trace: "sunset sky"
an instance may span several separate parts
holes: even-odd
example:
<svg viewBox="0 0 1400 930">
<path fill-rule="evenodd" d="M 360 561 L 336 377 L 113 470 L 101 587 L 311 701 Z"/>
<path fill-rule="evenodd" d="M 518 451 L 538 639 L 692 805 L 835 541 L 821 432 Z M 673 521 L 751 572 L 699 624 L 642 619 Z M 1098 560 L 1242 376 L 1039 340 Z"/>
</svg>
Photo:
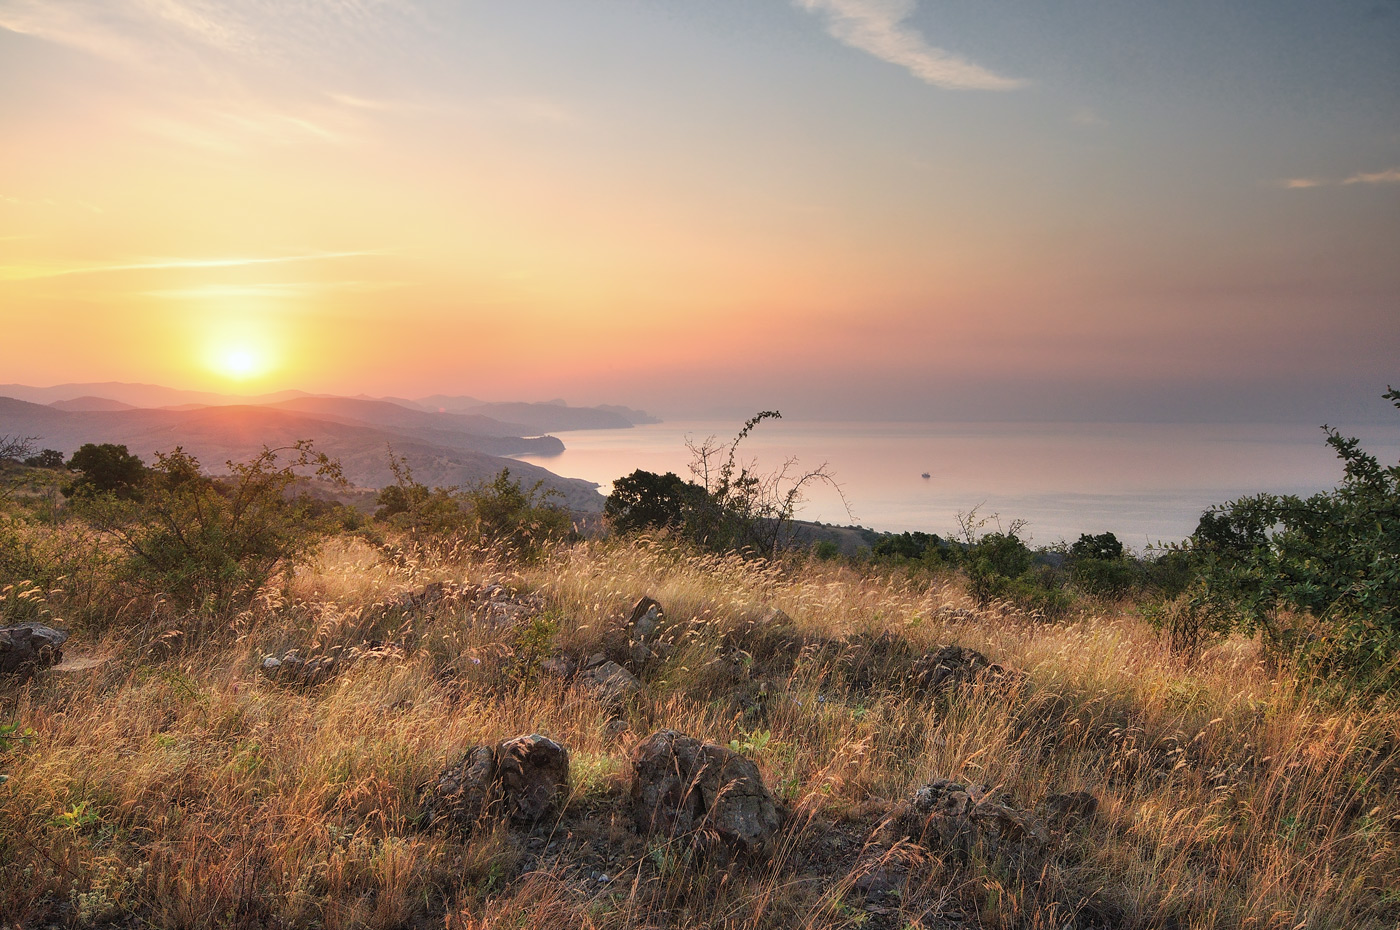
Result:
<svg viewBox="0 0 1400 930">
<path fill-rule="evenodd" d="M 1400 3 L 1395 0 L 1075 0 L 1005 3 L 940 0 L 499 0 L 485 3 L 383 0 L 0 0 L 0 382 L 135 381 L 248 393 L 277 390 L 626 403 L 673 417 L 775 408 L 804 417 L 1342 420 L 1387 410 L 1378 394 L 1400 380 Z"/>
</svg>

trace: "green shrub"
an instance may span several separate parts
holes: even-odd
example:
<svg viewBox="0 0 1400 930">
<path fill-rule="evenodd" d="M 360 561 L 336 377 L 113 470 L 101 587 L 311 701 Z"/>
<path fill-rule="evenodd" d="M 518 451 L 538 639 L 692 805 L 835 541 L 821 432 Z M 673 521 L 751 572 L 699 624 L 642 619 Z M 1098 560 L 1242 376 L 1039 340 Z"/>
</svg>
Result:
<svg viewBox="0 0 1400 930">
<path fill-rule="evenodd" d="M 158 456 L 135 498 L 112 492 L 85 496 L 79 507 L 98 527 L 115 538 L 126 554 L 126 576 L 150 594 L 162 594 L 181 606 L 217 610 L 245 604 L 262 585 L 311 556 L 327 527 L 311 498 L 286 494 L 305 470 L 339 482 L 339 466 L 304 440 L 290 447 L 264 450 L 248 463 L 227 463 L 231 475 L 218 479 L 202 474 L 198 460 L 180 448 Z M 290 460 L 279 464 L 279 454 L 291 453 Z"/>
<path fill-rule="evenodd" d="M 412 470 L 404 459 L 395 456 L 390 448 L 389 453 L 389 467 L 395 478 L 395 484 L 382 488 L 376 499 L 375 519 L 406 531 L 420 544 L 430 541 L 449 544 L 468 529 L 470 521 L 461 504 L 456 487 L 430 489 L 414 479 Z"/>
<path fill-rule="evenodd" d="M 142 459 L 130 453 L 126 446 L 108 443 L 98 444 L 86 443 L 77 450 L 68 463 L 68 469 L 78 473 L 73 483 L 64 489 L 65 495 L 81 497 L 109 493 L 125 498 L 132 498 L 138 495 L 146 477 L 147 469 Z"/>
<path fill-rule="evenodd" d="M 1344 463 L 1344 480 L 1337 488 L 1305 498 L 1262 494 L 1221 505 L 1204 513 L 1189 548 L 1200 569 L 1192 606 L 1218 627 L 1262 634 L 1274 645 L 1299 648 L 1305 661 L 1322 674 L 1345 677 L 1356 687 L 1385 690 L 1400 684 L 1400 464 L 1383 468 L 1375 457 L 1362 451 L 1358 442 L 1324 425 L 1328 443 Z M 1290 615 L 1315 623 L 1316 634 L 1304 630 L 1301 640 L 1289 621 Z M 1384 396 L 1400 409 L 1400 391 L 1390 389 Z"/>
<path fill-rule="evenodd" d="M 560 496 L 558 491 L 545 488 L 542 479 L 526 490 L 518 479 L 511 479 L 509 469 L 504 469 L 493 479 L 461 493 L 462 500 L 473 520 L 473 528 L 484 544 L 508 547 L 521 557 L 533 558 L 547 542 L 567 538 L 573 530 L 571 517 L 566 511 L 549 503 L 552 498 Z"/>
<path fill-rule="evenodd" d="M 693 518 L 697 509 L 705 505 L 706 495 L 705 489 L 670 472 L 660 475 L 640 469 L 627 476 L 616 480 L 613 485 L 613 490 L 606 500 L 604 512 L 614 530 L 623 533 L 665 528 L 681 529 Z"/>
</svg>

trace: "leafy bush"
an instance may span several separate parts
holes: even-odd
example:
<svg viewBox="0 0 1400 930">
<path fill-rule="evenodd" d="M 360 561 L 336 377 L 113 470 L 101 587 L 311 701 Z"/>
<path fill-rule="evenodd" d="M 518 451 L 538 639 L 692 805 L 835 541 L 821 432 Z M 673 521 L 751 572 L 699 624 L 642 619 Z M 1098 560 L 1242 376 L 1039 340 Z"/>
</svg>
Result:
<svg viewBox="0 0 1400 930">
<path fill-rule="evenodd" d="M 126 446 L 108 443 L 98 444 L 86 443 L 77 450 L 68 463 L 68 468 L 79 473 L 73 483 L 64 489 L 65 496 L 83 496 L 110 493 L 126 498 L 136 497 L 146 477 L 147 468 L 140 458 L 130 453 Z"/>
<path fill-rule="evenodd" d="M 30 456 L 24 459 L 24 464 L 31 467 L 50 469 L 59 469 L 64 467 L 65 463 L 62 453 L 57 450 L 45 448 L 35 455 Z"/>
<path fill-rule="evenodd" d="M 1133 559 L 1126 556 L 1123 545 L 1112 532 L 1095 535 L 1083 534 L 1068 550 L 1068 563 L 1071 577 L 1075 586 L 1086 593 L 1106 597 L 1121 597 L 1142 583 L 1144 575 L 1142 567 Z"/>
<path fill-rule="evenodd" d="M 115 538 L 126 553 L 127 577 L 146 592 L 163 594 L 182 606 L 217 610 L 245 603 L 263 584 L 311 556 L 326 528 L 315 502 L 304 496 L 290 497 L 286 491 L 306 471 L 336 481 L 341 480 L 339 465 L 314 449 L 308 440 L 287 448 L 265 449 L 248 463 L 227 463 L 231 475 L 218 479 L 202 474 L 198 460 L 178 447 L 168 454 L 158 453 L 136 500 L 117 491 L 84 495 L 78 506 L 98 527 Z M 281 453 L 292 453 L 290 460 L 279 464 Z"/>
<path fill-rule="evenodd" d="M 803 472 L 795 459 L 789 459 L 775 473 L 760 472 L 754 463 L 741 463 L 736 456 L 740 443 L 765 419 L 782 417 L 778 411 L 764 411 L 747 420 L 731 443 L 717 443 L 713 436 L 703 442 L 686 442 L 693 459 L 689 468 L 696 481 L 686 481 L 671 472 L 664 475 L 638 470 L 616 482 L 604 510 L 614 529 L 623 533 L 670 527 L 697 544 L 714 551 L 746 551 L 772 555 L 789 539 L 791 524 L 806 487 L 815 482 L 825 482 L 840 491 L 825 465 Z"/>
<path fill-rule="evenodd" d="M 916 531 L 888 535 L 879 540 L 872 548 L 872 555 L 877 558 L 889 559 L 897 561 L 920 561 L 939 562 L 949 557 L 951 550 L 945 551 L 946 544 L 939 536 Z"/>
<path fill-rule="evenodd" d="M 604 512 L 614 530 L 623 533 L 665 528 L 681 529 L 694 518 L 696 512 L 706 504 L 706 490 L 670 472 L 660 475 L 640 469 L 627 476 L 616 480 L 605 504 Z"/>
<path fill-rule="evenodd" d="M 1215 507 L 1203 515 L 1190 548 L 1199 565 L 1200 579 L 1192 600 L 1194 608 L 1218 628 L 1261 634 L 1276 645 L 1302 647 L 1305 659 L 1323 672 L 1344 674 L 1359 685 L 1385 689 L 1400 684 L 1400 465 L 1382 467 L 1375 457 L 1362 451 L 1359 442 L 1324 425 L 1328 443 L 1344 463 L 1344 480 L 1338 488 L 1306 498 L 1260 494 Z M 1315 622 L 1321 631 L 1300 641 L 1285 621 L 1290 613 Z M 1400 409 L 1400 391 L 1391 388 L 1384 396 Z"/>
<path fill-rule="evenodd" d="M 536 556 L 547 541 L 565 539 L 572 531 L 572 521 L 568 512 L 549 503 L 551 498 L 560 496 L 558 491 L 545 488 L 542 479 L 526 490 L 518 479 L 511 479 L 509 469 L 504 469 L 492 480 L 462 492 L 462 499 L 473 519 L 473 528 L 483 542 L 489 545 L 504 545 L 525 558 Z"/>
<path fill-rule="evenodd" d="M 404 459 L 395 456 L 390 448 L 389 453 L 389 466 L 395 478 L 395 484 L 382 488 L 377 496 L 375 518 L 407 531 L 420 543 L 434 539 L 441 543 L 449 543 L 468 528 L 469 520 L 461 505 L 457 487 L 430 488 L 414 479 L 412 470 Z"/>
</svg>

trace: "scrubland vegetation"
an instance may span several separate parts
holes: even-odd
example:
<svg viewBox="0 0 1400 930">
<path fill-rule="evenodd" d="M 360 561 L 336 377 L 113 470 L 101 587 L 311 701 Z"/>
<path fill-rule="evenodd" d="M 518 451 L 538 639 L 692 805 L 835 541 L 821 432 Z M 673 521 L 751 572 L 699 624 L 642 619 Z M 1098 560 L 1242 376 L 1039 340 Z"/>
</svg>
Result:
<svg viewBox="0 0 1400 930">
<path fill-rule="evenodd" d="M 899 538 L 881 556 L 857 561 L 789 550 L 736 551 L 740 520 L 773 514 L 705 510 L 725 544 L 686 533 L 684 517 L 697 492 L 661 482 L 680 498 L 675 516 L 600 538 L 579 539 L 545 496 L 508 478 L 468 490 L 422 488 L 404 468 L 371 517 L 330 502 L 306 474 L 334 482 L 335 467 L 305 447 L 262 458 L 216 481 L 174 453 L 125 488 L 83 489 L 89 473 L 10 465 L 0 525 L 0 626 L 36 622 L 71 630 L 65 664 L 0 683 L 0 926 L 623 928 L 683 927 L 1392 928 L 1400 921 L 1400 721 L 1394 687 L 1395 469 L 1382 469 L 1337 437 L 1348 471 L 1343 489 L 1310 502 L 1265 498 L 1217 509 L 1195 541 L 1149 565 L 1090 535 L 1065 548 L 1057 582 L 1011 532 L 973 533 L 959 544 Z M 669 727 L 751 757 L 780 807 L 781 828 L 763 850 L 737 853 L 636 829 L 629 806 L 633 747 Z M 464 831 L 427 824 L 421 790 L 468 747 L 526 733 L 546 734 L 570 752 L 568 793 L 549 816 L 526 826 L 495 819 Z M 973 818 L 956 838 L 907 829 L 916 792 L 946 778 L 1010 812 L 994 829 Z M 571 671 L 597 654 L 628 668 L 639 686 L 621 694 Z M 950 645 L 975 650 L 997 665 L 931 679 L 929 658 Z M 334 659 L 316 679 L 264 674 L 263 658 Z M 643 649 L 628 614 L 644 594 L 665 607 L 657 633 Z M 1057 816 L 1054 797 L 1087 791 L 1097 803 L 1075 816 Z M 1345 538 L 1352 558 L 1335 572 L 1323 554 Z M 1298 508 L 1331 518 L 1300 526 Z"/>
</svg>

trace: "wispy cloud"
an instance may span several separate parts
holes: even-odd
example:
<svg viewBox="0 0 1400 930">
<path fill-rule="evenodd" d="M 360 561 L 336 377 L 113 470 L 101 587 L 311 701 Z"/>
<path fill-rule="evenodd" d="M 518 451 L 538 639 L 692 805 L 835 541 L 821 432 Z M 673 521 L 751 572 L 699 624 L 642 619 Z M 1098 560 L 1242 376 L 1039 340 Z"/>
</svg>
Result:
<svg viewBox="0 0 1400 930">
<path fill-rule="evenodd" d="M 319 252 L 277 257 L 230 257 L 199 259 L 162 258 L 122 263 L 93 263 L 56 266 L 0 266 L 0 281 L 12 281 L 137 271 L 171 271 L 209 269 L 330 260 L 386 254 L 383 251 Z"/>
<path fill-rule="evenodd" d="M 1105 125 L 1107 121 L 1100 116 L 1090 107 L 1084 106 L 1077 109 L 1071 117 L 1071 121 L 1077 125 L 1086 126 L 1094 126 Z"/>
<path fill-rule="evenodd" d="M 1312 178 L 1304 177 L 1283 179 L 1274 183 L 1287 189 L 1305 189 L 1329 186 L 1348 186 L 1360 184 L 1373 185 L 1400 183 L 1400 166 L 1376 172 L 1359 172 L 1343 179 L 1329 178 Z"/>
<path fill-rule="evenodd" d="M 293 299 L 326 292 L 369 292 L 390 290 L 406 286 L 402 281 L 387 281 L 344 280 L 339 281 L 291 282 L 245 285 L 214 285 L 186 288 L 150 290 L 142 292 L 143 296 L 181 301 L 236 298 L 245 299 Z"/>
<path fill-rule="evenodd" d="M 1372 173 L 1357 173 L 1345 179 L 1342 183 L 1347 185 L 1358 184 L 1379 184 L 1400 183 L 1400 167 Z"/>
<path fill-rule="evenodd" d="M 132 64 L 151 64 L 154 52 L 216 50 L 239 58 L 265 60 L 272 58 L 299 61 L 349 43 L 357 47 L 372 46 L 375 38 L 382 38 L 388 12 L 407 6 L 407 0 L 306 0 L 295 3 L 247 2 L 243 0 L 0 0 L 0 28 L 75 47 L 104 57 Z"/>
<path fill-rule="evenodd" d="M 907 69 L 911 74 L 932 85 L 950 89 L 1011 90 L 1025 85 L 1023 80 L 1005 77 L 947 51 L 929 45 L 920 32 L 905 23 L 916 7 L 915 0 L 794 0 L 795 4 L 806 11 L 824 16 L 828 33 L 845 44 Z"/>
</svg>

